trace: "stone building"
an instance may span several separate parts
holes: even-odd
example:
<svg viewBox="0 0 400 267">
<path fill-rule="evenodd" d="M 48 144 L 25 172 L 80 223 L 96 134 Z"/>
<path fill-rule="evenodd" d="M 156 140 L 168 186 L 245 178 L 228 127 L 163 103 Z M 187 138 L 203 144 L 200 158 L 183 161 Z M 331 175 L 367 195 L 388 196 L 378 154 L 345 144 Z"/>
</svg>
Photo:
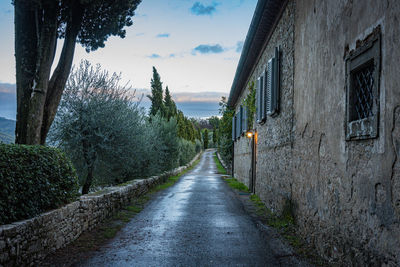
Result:
<svg viewBox="0 0 400 267">
<path fill-rule="evenodd" d="M 304 237 L 315 246 L 323 257 L 348 265 L 364 266 L 375 265 L 400 266 L 400 138 L 400 0 L 343 0 L 339 1 L 323 0 L 259 0 L 248 32 L 229 96 L 228 104 L 236 109 L 236 115 L 233 121 L 234 157 L 234 176 L 252 189 L 270 209 L 280 212 L 288 199 L 294 204 L 297 223 Z M 256 113 L 252 113 L 246 98 L 251 97 L 252 87 L 256 96 Z M 246 138 L 246 130 L 254 133 L 253 138 Z"/>
</svg>

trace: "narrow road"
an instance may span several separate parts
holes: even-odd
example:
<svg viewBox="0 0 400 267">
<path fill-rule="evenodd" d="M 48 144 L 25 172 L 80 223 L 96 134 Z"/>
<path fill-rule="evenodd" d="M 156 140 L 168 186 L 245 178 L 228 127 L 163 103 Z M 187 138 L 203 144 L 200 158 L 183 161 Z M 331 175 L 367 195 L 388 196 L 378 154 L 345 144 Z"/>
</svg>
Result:
<svg viewBox="0 0 400 267">
<path fill-rule="evenodd" d="M 234 196 L 228 187 L 216 172 L 216 168 L 213 158 L 213 151 L 208 150 L 203 154 L 200 162 L 193 170 L 182 176 L 179 182 L 170 188 L 160 193 L 150 202 L 148 206 L 121 230 L 113 240 L 94 254 L 92 258 L 80 263 L 79 266 L 235 266 L 279 266 L 268 245 L 262 238 L 254 223 L 243 209 L 240 203 Z"/>
</svg>

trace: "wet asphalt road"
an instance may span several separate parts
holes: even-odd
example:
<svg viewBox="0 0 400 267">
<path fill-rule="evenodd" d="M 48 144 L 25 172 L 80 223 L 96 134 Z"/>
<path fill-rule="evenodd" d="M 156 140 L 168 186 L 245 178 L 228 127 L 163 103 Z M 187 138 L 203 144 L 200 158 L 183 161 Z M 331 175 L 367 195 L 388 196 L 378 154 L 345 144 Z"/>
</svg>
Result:
<svg viewBox="0 0 400 267">
<path fill-rule="evenodd" d="M 201 162 L 191 171 L 182 177 L 178 183 L 156 195 L 149 205 L 121 230 L 116 237 L 98 251 L 90 258 L 78 266 L 279 266 L 270 249 L 252 220 L 245 212 L 241 204 L 221 178 L 216 172 L 216 167 L 212 157 L 214 152 L 209 150 L 202 154 Z"/>
</svg>

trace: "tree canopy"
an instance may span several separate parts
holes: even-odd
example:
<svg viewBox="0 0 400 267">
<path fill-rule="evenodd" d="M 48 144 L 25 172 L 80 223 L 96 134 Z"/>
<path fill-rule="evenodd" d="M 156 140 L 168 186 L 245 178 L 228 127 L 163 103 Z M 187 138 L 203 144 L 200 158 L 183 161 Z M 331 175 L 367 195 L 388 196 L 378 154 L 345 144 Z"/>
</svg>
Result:
<svg viewBox="0 0 400 267">
<path fill-rule="evenodd" d="M 132 17 L 141 0 L 37 0 L 33 1 L 21 0 L 14 0 L 15 18 L 15 50 L 16 64 L 17 106 L 16 143 L 35 144 L 44 144 L 50 127 L 53 121 L 67 80 L 71 69 L 76 42 L 82 44 L 88 52 L 105 46 L 105 42 L 111 35 L 125 37 L 126 32 L 124 27 L 132 25 Z M 58 39 L 64 39 L 61 55 L 52 75 L 51 74 Z"/>
</svg>

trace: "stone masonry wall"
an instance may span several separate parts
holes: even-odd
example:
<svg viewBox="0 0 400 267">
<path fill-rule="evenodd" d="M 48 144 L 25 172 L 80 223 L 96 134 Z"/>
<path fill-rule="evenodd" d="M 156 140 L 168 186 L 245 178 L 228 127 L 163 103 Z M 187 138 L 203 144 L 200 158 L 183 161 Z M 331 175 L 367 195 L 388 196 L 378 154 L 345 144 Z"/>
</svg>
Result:
<svg viewBox="0 0 400 267">
<path fill-rule="evenodd" d="M 281 78 L 280 97 L 280 111 L 276 117 L 268 117 L 265 123 L 259 124 L 255 122 L 252 128 L 256 130 L 257 134 L 257 143 L 256 186 L 255 190 L 257 195 L 273 210 L 280 211 L 285 200 L 291 197 L 291 183 L 292 178 L 291 165 L 292 143 L 293 113 L 293 88 L 294 66 L 294 33 L 295 1 L 289 1 L 287 6 L 268 43 L 264 48 L 260 58 L 247 82 L 249 83 L 253 80 L 256 84 L 257 79 L 263 72 L 269 59 L 274 56 L 275 47 L 280 47 L 281 55 L 281 67 L 280 74 Z M 236 178 L 248 186 L 251 174 L 251 140 L 242 136 L 235 144 L 235 155 L 234 170 Z M 245 89 L 237 103 L 241 103 L 248 93 L 248 89 Z"/>
<path fill-rule="evenodd" d="M 324 0 L 318 1 L 294 0 L 289 2 L 269 41 L 265 46 L 258 62 L 254 68 L 247 82 L 255 81 L 265 67 L 266 62 L 273 54 L 273 48 L 279 45 L 282 50 L 280 112 L 278 116 L 273 118 L 268 117 L 266 123 L 252 125 L 258 134 L 257 151 L 256 192 L 270 209 L 280 212 L 287 197 L 295 204 L 297 222 L 304 237 L 317 248 L 321 256 L 345 266 L 400 266 L 400 79 L 399 70 L 400 48 L 400 2 L 395 0 L 380 1 L 370 0 L 344 0 L 336 1 Z M 381 30 L 381 46 L 379 92 L 379 126 L 377 139 L 346 141 L 345 130 L 346 95 L 346 71 L 345 56 L 379 26 Z M 248 185 L 251 171 L 251 143 L 249 139 L 242 137 L 235 142 L 234 177 Z M 249 92 L 245 89 L 237 103 L 236 109 Z"/>
<path fill-rule="evenodd" d="M 398 158 L 399 154 L 400 134 L 399 126 L 400 86 L 399 64 L 400 60 L 400 30 L 399 26 L 400 2 L 395 0 L 381 1 L 370 0 L 312 1 L 298 0 L 296 7 L 294 104 L 295 108 L 295 126 L 293 156 L 293 184 L 292 197 L 297 206 L 297 218 L 304 235 L 317 247 L 321 255 L 347 266 L 400 266 L 400 179 Z M 344 56 L 356 47 L 358 43 L 372 33 L 377 27 L 381 27 L 381 62 L 379 102 L 379 133 L 377 139 L 346 141 L 345 133 L 346 89 L 345 78 L 346 73 Z"/>
<path fill-rule="evenodd" d="M 162 174 L 162 175 L 140 180 L 134 180 L 127 185 L 123 186 L 110 187 L 103 191 L 90 195 L 81 196 L 79 200 L 69 204 L 63 207 L 40 215 L 31 219 L 0 226 L 0 266 L 33 266 L 38 263 L 50 253 L 60 248 L 65 246 L 78 238 L 82 232 L 93 229 L 106 218 L 114 214 L 124 206 L 129 204 L 133 198 L 134 199 L 144 194 L 156 185 L 165 181 L 168 177 L 176 175 L 189 167 L 199 158 L 200 153 L 187 165 Z"/>
</svg>

